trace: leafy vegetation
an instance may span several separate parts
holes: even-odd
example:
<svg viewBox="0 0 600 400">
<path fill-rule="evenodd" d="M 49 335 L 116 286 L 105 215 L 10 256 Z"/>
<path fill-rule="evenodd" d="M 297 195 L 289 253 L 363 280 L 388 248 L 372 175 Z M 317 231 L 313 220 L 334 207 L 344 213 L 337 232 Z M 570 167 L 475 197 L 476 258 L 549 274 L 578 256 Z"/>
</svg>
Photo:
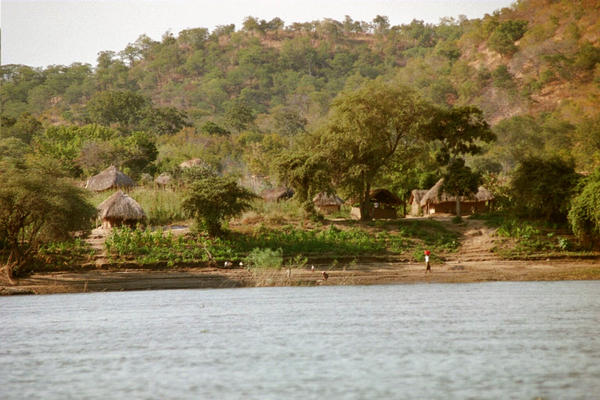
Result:
<svg viewBox="0 0 600 400">
<path fill-rule="evenodd" d="M 600 169 L 598 169 L 591 175 L 583 180 L 583 188 L 580 194 L 574 197 L 568 216 L 570 224 L 574 233 L 586 241 L 588 245 L 592 244 L 592 241 L 600 238 Z"/>
<path fill-rule="evenodd" d="M 40 249 L 45 243 L 69 239 L 73 231 L 85 230 L 97 212 L 87 200 L 86 194 L 83 190 L 72 185 L 55 163 L 45 163 L 29 161 L 21 164 L 14 164 L 7 162 L 0 162 L 0 171 L 3 181 L 0 187 L 0 250 L 5 250 L 6 254 L 0 253 L 3 262 L 8 270 L 8 276 L 24 274 L 27 267 L 32 265 Z"/>
</svg>

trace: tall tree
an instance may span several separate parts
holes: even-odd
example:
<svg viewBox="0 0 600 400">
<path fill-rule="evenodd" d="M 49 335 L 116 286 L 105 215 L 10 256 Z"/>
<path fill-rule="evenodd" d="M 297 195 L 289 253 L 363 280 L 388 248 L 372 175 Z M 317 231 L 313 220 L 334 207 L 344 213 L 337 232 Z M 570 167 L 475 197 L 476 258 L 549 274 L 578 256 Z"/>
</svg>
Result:
<svg viewBox="0 0 600 400">
<path fill-rule="evenodd" d="M 482 144 L 491 142 L 497 138 L 486 121 L 481 110 L 472 106 L 467 106 L 450 109 L 439 108 L 431 110 L 431 119 L 425 131 L 425 139 L 439 143 L 436 157 L 440 166 L 446 168 L 444 190 L 456 197 L 456 205 L 457 217 L 460 218 L 460 196 L 471 194 L 477 190 L 478 180 L 478 175 L 473 173 L 469 168 L 465 166 L 464 156 L 468 154 L 472 155 L 481 153 L 483 149 Z"/>
<path fill-rule="evenodd" d="M 334 100 L 326 129 L 322 133 L 320 146 L 338 184 L 346 188 L 349 193 L 359 198 L 362 219 L 368 219 L 370 214 L 369 194 L 373 181 L 377 179 L 383 166 L 389 164 L 398 149 L 410 147 L 417 141 L 420 126 L 424 119 L 424 114 L 427 108 L 421 98 L 410 88 L 399 86 L 392 86 L 380 80 L 368 82 L 356 91 L 342 93 Z"/>
</svg>

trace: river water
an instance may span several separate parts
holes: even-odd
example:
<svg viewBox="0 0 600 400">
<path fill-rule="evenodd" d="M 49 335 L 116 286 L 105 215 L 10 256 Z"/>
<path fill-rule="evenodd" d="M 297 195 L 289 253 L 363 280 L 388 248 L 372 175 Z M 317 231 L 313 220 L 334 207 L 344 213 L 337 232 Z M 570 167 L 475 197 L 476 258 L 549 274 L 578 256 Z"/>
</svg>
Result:
<svg viewBox="0 0 600 400">
<path fill-rule="evenodd" d="M 123 292 L 0 298 L 0 399 L 423 399 L 600 399 L 600 281 L 363 286 L 340 286 Z"/>
</svg>

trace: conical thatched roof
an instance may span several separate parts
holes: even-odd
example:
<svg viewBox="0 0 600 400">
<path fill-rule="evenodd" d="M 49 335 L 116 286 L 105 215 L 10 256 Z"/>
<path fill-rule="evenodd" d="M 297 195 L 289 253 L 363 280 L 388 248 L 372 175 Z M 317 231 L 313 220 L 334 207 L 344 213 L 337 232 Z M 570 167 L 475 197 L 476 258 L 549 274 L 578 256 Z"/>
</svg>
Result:
<svg viewBox="0 0 600 400">
<path fill-rule="evenodd" d="M 89 179 L 86 184 L 86 188 L 95 191 L 102 191 L 114 188 L 131 187 L 135 185 L 132 179 L 120 171 L 113 165 L 112 165 L 105 170 Z"/>
<path fill-rule="evenodd" d="M 195 167 L 208 167 L 208 164 L 203 160 L 196 158 L 195 158 L 183 162 L 178 165 L 182 169 L 190 168 Z"/>
<path fill-rule="evenodd" d="M 126 221 L 146 219 L 146 215 L 141 206 L 131 197 L 119 190 L 104 201 L 98 206 L 99 215 L 101 219 L 118 219 Z"/>
<path fill-rule="evenodd" d="M 317 206 L 341 206 L 345 202 L 335 194 L 331 194 L 324 192 L 322 192 L 318 194 L 313 198 L 313 203 Z"/>
<path fill-rule="evenodd" d="M 157 184 L 165 186 L 172 182 L 172 177 L 170 174 L 166 173 L 162 173 L 154 180 Z"/>
<path fill-rule="evenodd" d="M 420 202 L 420 206 L 424 206 L 428 203 L 438 203 L 445 202 L 456 201 L 456 197 L 447 193 L 442 192 L 442 188 L 444 180 L 442 177 L 423 197 Z M 494 198 L 490 191 L 482 186 L 480 186 L 477 193 L 469 196 L 461 196 L 460 201 L 486 201 L 493 200 Z"/>
<path fill-rule="evenodd" d="M 371 201 L 391 205 L 398 205 L 402 204 L 402 200 L 398 198 L 395 194 L 386 189 L 377 189 L 370 192 L 369 196 Z"/>
</svg>

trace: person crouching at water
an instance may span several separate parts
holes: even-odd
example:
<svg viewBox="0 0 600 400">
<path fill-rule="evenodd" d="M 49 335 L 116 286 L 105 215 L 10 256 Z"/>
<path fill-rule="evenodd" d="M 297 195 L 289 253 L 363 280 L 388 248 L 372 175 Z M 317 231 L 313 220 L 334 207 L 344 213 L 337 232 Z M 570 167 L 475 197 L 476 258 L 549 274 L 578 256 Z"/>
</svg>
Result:
<svg viewBox="0 0 600 400">
<path fill-rule="evenodd" d="M 431 269 L 430 262 L 429 257 L 430 259 L 430 252 L 429 250 L 425 250 L 424 253 L 425 257 L 426 269 L 425 273 L 429 272 L 430 273 L 431 273 Z"/>
</svg>

